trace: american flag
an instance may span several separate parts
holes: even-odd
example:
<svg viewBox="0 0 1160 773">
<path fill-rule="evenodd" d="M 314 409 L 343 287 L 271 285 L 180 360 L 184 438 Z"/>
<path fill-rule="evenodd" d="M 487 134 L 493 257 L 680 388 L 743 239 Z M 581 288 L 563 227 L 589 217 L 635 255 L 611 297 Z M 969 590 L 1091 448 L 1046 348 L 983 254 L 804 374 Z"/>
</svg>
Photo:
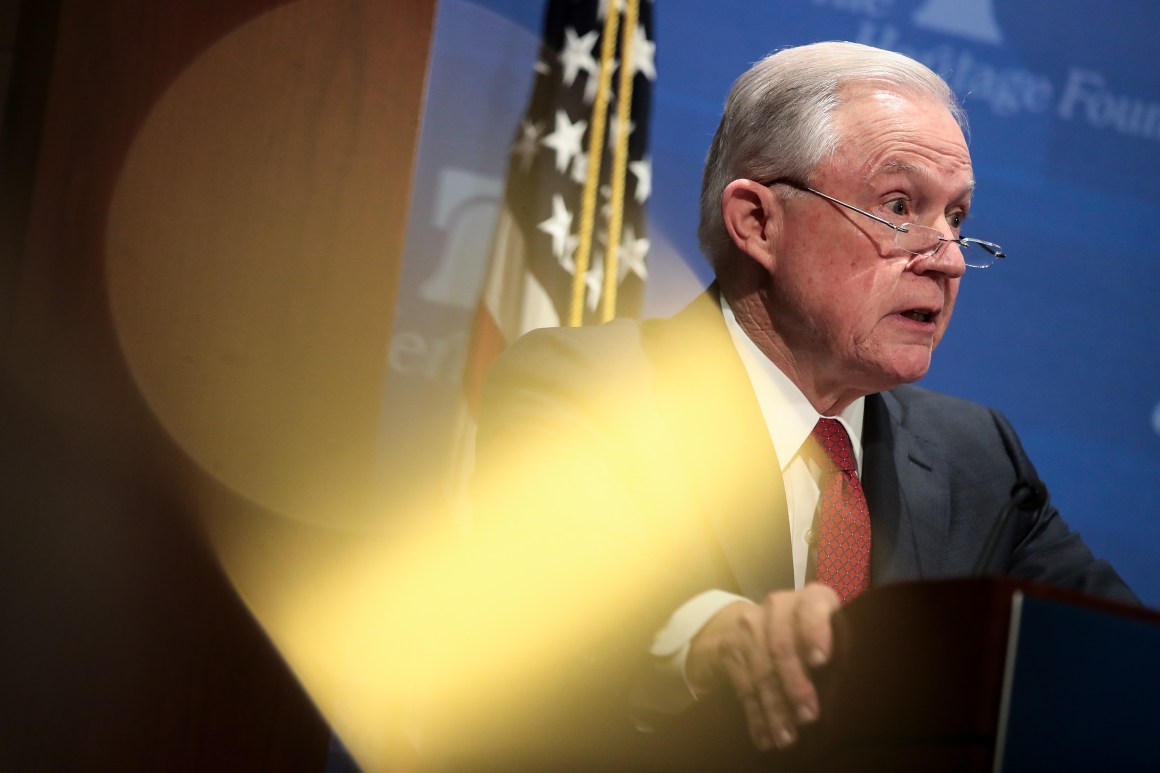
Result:
<svg viewBox="0 0 1160 773">
<path fill-rule="evenodd" d="M 575 305 L 574 323 L 591 324 L 616 316 L 639 315 L 647 272 L 646 259 L 650 246 L 645 227 L 645 205 L 651 193 L 651 162 L 647 151 L 651 94 L 656 75 L 652 0 L 549 0 L 545 13 L 541 51 L 536 64 L 531 101 L 512 142 L 505 194 L 483 292 L 473 326 L 464 381 L 464 396 L 474 413 L 486 368 L 510 342 L 529 330 L 567 323 Z M 616 248 L 616 282 L 605 282 L 605 264 L 611 241 Z M 618 130 L 622 125 L 628 132 L 626 146 L 617 154 Z M 590 147 L 596 132 L 604 134 L 597 154 Z M 591 225 L 589 240 L 582 233 L 586 213 Z M 585 240 L 588 244 L 587 272 L 583 272 Z M 622 122 L 619 108 L 626 102 L 628 116 Z M 606 67 L 606 88 L 601 88 L 602 64 Z M 587 213 L 584 204 L 586 187 L 591 195 Z M 615 294 L 615 308 L 609 307 L 610 291 Z"/>
</svg>

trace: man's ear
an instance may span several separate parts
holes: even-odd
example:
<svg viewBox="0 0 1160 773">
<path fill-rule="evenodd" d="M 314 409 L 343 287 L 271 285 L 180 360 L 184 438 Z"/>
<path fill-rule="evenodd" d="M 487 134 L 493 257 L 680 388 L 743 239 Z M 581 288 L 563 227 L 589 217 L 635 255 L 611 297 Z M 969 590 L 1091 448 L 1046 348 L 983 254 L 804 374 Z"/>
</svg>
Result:
<svg viewBox="0 0 1160 773">
<path fill-rule="evenodd" d="M 726 229 L 737 248 L 761 265 L 767 271 L 773 271 L 776 260 L 776 239 L 781 226 L 783 211 L 780 199 L 767 187 L 751 180 L 737 179 L 725 187 L 721 200 L 722 214 Z"/>
</svg>

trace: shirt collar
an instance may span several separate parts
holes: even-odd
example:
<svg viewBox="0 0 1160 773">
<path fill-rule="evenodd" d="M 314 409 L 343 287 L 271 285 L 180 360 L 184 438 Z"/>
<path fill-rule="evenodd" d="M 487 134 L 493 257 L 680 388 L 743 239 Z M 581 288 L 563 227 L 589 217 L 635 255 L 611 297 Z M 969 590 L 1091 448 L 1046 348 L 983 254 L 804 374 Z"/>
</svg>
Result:
<svg viewBox="0 0 1160 773">
<path fill-rule="evenodd" d="M 723 293 L 719 293 L 720 304 L 726 326 L 751 382 L 769 434 L 783 472 L 794 458 L 821 416 L 813 407 L 795 383 L 765 356 L 739 324 Z M 853 446 L 859 475 L 861 474 L 863 450 L 861 441 L 865 397 L 859 397 L 835 417 L 846 428 Z"/>
</svg>

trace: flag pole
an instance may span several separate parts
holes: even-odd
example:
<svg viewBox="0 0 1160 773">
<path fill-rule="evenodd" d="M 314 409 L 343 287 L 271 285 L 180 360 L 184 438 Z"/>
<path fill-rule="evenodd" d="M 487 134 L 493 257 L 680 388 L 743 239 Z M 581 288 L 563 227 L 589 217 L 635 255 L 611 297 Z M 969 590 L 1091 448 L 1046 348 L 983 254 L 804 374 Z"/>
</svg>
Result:
<svg viewBox="0 0 1160 773">
<path fill-rule="evenodd" d="M 621 34 L 621 63 L 617 101 L 616 144 L 611 179 L 610 213 L 608 221 L 608 237 L 603 278 L 603 288 L 601 298 L 601 322 L 607 322 L 615 317 L 619 274 L 618 253 L 622 230 L 625 183 L 628 158 L 628 145 L 634 71 L 632 54 L 637 25 L 639 0 L 625 0 L 625 18 Z"/>
<path fill-rule="evenodd" d="M 596 200 L 600 175 L 612 70 L 615 54 L 615 46 L 620 15 L 618 10 L 610 7 L 606 13 L 601 50 L 601 57 L 598 86 L 593 107 L 589 139 L 587 173 L 582 199 L 582 206 L 569 309 L 568 326 L 577 327 L 582 326 L 586 278 L 589 269 L 596 207 Z"/>
</svg>

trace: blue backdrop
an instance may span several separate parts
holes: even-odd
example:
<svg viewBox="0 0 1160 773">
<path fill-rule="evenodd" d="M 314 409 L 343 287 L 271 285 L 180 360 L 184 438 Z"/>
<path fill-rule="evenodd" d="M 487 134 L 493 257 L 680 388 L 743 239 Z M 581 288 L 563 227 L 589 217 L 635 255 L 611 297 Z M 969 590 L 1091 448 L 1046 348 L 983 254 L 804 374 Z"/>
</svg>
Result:
<svg viewBox="0 0 1160 773">
<path fill-rule="evenodd" d="M 1111 560 L 1147 603 L 1160 607 L 1160 571 L 1151 555 L 1160 548 L 1160 525 L 1151 486 L 1160 479 L 1160 310 L 1155 302 L 1160 273 L 1160 69 L 1151 64 L 1160 5 L 1147 0 L 783 0 L 656 0 L 657 78 L 654 94 L 650 276 L 646 306 L 650 314 L 667 314 L 685 303 L 710 277 L 694 240 L 701 164 L 729 85 L 749 64 L 779 47 L 826 39 L 849 39 L 898 50 L 920 59 L 947 78 L 971 115 L 970 142 L 978 183 L 970 233 L 1002 244 L 1011 257 L 993 269 L 969 272 L 963 282 L 954 320 L 924 385 L 998 407 L 1012 420 L 1062 512 L 1098 554 Z M 502 187 L 510 143 L 529 94 L 543 6 L 536 0 L 442 0 L 440 8 L 383 416 L 387 469 L 439 464 L 448 451 L 449 421 Z"/>
</svg>

